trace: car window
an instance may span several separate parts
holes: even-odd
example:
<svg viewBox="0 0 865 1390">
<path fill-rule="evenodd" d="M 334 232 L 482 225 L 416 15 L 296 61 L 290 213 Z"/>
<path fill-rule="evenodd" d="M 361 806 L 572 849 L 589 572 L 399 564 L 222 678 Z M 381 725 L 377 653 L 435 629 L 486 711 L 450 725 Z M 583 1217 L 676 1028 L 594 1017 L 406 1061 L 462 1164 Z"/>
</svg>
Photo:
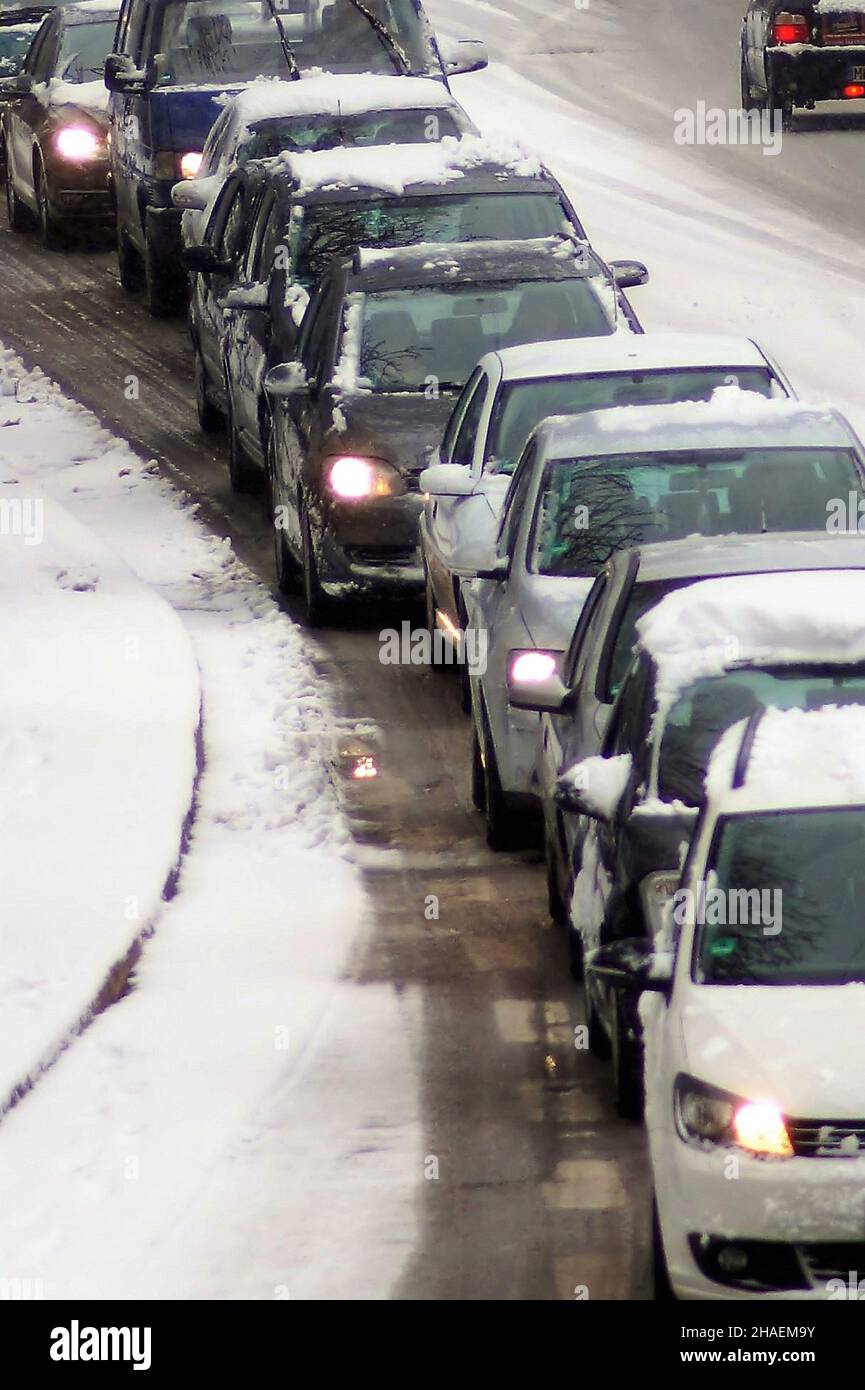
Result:
<svg viewBox="0 0 865 1390">
<path fill-rule="evenodd" d="M 609 584 L 609 575 L 603 574 L 596 579 L 583 606 L 570 643 L 564 666 L 565 683 L 570 689 L 575 686 L 577 679 L 577 666 L 584 664 L 584 643 L 587 632 L 601 606 Z"/>
<path fill-rule="evenodd" d="M 604 647 L 597 675 L 596 696 L 603 703 L 612 703 L 619 691 L 632 659 L 636 638 L 636 625 L 640 618 L 671 592 L 694 582 L 693 577 L 683 580 L 662 580 L 632 584 L 623 591 L 604 638 Z"/>
<path fill-rule="evenodd" d="M 103 78 L 106 55 L 111 52 L 115 31 L 115 20 L 87 24 L 64 25 L 59 53 L 54 62 L 54 75 L 67 82 L 80 83 L 99 81 Z"/>
<path fill-rule="evenodd" d="M 245 207 L 244 188 L 238 184 L 229 200 L 222 223 L 222 228 L 215 246 L 217 254 L 222 261 L 235 262 L 242 245 L 245 226 Z"/>
<path fill-rule="evenodd" d="M 532 441 L 527 447 L 507 494 L 499 533 L 498 552 L 500 556 L 513 556 L 520 524 L 527 496 L 532 482 L 537 448 L 536 442 Z"/>
<path fill-rule="evenodd" d="M 464 414 L 455 442 L 452 463 L 471 467 L 473 460 L 477 435 L 486 400 L 488 383 L 485 373 L 481 372 L 478 378 L 477 386 Z"/>
<path fill-rule="evenodd" d="M 441 452 L 443 461 L 451 463 L 455 441 L 465 413 L 470 403 L 482 372 L 478 367 L 472 374 L 458 400 L 450 417 L 444 434 Z"/>
<path fill-rule="evenodd" d="M 260 200 L 254 217 L 245 255 L 242 278 L 248 282 L 254 282 L 260 278 L 257 273 L 260 256 L 261 241 L 267 219 L 274 203 L 274 194 L 269 191 L 263 191 L 260 195 Z"/>
<path fill-rule="evenodd" d="M 153 57 L 154 37 L 154 32 L 158 19 L 159 10 L 157 5 L 148 5 L 144 12 L 143 21 L 136 37 L 136 26 L 133 22 L 130 38 L 135 47 L 136 62 L 139 67 L 146 67 Z"/>
<path fill-rule="evenodd" d="M 310 311 L 311 316 L 308 327 L 305 321 L 305 330 L 300 347 L 301 359 L 310 379 L 316 381 L 319 386 L 325 384 L 324 378 L 330 365 L 326 359 L 326 348 L 330 338 L 328 330 L 333 327 L 331 321 L 335 292 L 332 286 L 328 286 L 321 293 L 317 301 Z"/>
<path fill-rule="evenodd" d="M 33 78 L 34 82 L 46 82 L 53 71 L 54 58 L 57 48 L 56 22 L 49 19 L 38 36 L 30 52 L 25 69 Z"/>
<path fill-rule="evenodd" d="M 251 279 L 257 282 L 265 282 L 269 280 L 273 267 L 276 248 L 280 240 L 282 229 L 282 222 L 275 200 L 271 199 L 264 215 L 264 222 L 260 218 L 256 227 L 261 230 L 256 246 L 252 254 L 252 274 Z"/>
<path fill-rule="evenodd" d="M 650 694 L 651 686 L 649 663 L 644 659 L 639 659 L 632 664 L 615 705 L 604 745 L 604 756 L 611 757 L 629 754 L 633 760 L 635 778 L 631 781 L 634 788 L 648 777 L 650 723 L 653 707 Z"/>
</svg>

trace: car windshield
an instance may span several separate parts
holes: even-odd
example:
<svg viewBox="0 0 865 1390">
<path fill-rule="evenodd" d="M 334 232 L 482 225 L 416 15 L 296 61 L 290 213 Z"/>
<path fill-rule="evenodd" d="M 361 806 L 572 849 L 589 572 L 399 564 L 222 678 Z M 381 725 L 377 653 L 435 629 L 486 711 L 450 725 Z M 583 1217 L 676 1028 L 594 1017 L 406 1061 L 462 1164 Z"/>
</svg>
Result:
<svg viewBox="0 0 865 1390">
<path fill-rule="evenodd" d="M 390 392 L 425 390 L 433 380 L 443 389 L 463 387 L 480 357 L 492 350 L 544 339 L 554 318 L 557 338 L 609 334 L 612 330 L 589 280 L 577 278 L 552 282 L 538 281 L 482 286 L 407 290 L 367 295 L 364 300 L 359 374 L 375 391 Z"/>
<path fill-rule="evenodd" d="M 704 780 L 710 755 L 724 731 L 760 709 L 779 708 L 814 709 L 832 705 L 865 704 L 865 667 L 791 666 L 771 668 L 741 668 L 698 680 L 678 698 L 664 721 L 659 752 L 658 793 L 667 803 L 677 799 L 694 808 L 702 804 L 704 793 Z"/>
<path fill-rule="evenodd" d="M 160 85 L 221 84 L 227 80 L 246 81 L 260 77 L 285 77 L 288 66 L 268 0 L 170 0 L 164 8 L 158 41 Z M 424 72 L 431 69 L 432 57 L 426 26 L 411 0 L 364 0 L 364 6 L 389 32 L 406 62 L 395 55 L 360 8 L 349 0 L 275 0 L 284 32 L 300 70 L 319 67 L 331 72 L 371 73 Z"/>
<path fill-rule="evenodd" d="M 487 439 L 486 460 L 492 470 L 509 474 L 513 472 L 533 429 L 543 420 L 552 415 L 572 414 L 636 404 L 665 404 L 691 400 L 708 400 L 717 388 L 730 384 L 767 397 L 771 394 L 773 378 L 768 369 L 728 369 L 720 368 L 688 370 L 663 369 L 629 373 L 617 372 L 512 382 L 503 386 L 496 399 Z"/>
<path fill-rule="evenodd" d="M 15 76 L 19 74 L 35 34 L 40 26 L 38 22 L 0 27 L 0 78 Z"/>
<path fill-rule="evenodd" d="M 116 25 L 116 21 L 112 19 L 88 24 L 78 24 L 65 27 L 55 74 L 66 82 L 75 83 L 103 81 L 106 56 L 112 51 Z"/>
<path fill-rule="evenodd" d="M 532 568 L 543 575 L 594 576 L 613 552 L 640 544 L 683 538 L 690 535 L 756 534 L 769 531 L 825 531 L 832 502 L 863 494 L 853 452 L 843 449 L 760 449 L 613 455 L 553 461 L 549 466 L 536 511 Z"/>
<path fill-rule="evenodd" d="M 241 168 L 250 161 L 274 157 L 285 151 L 296 153 L 329 149 L 341 146 L 366 146 L 392 144 L 408 144 L 459 136 L 465 128 L 465 121 L 449 109 L 429 111 L 421 109 L 364 113 L 341 117 L 321 114 L 310 116 L 282 116 L 258 121 L 248 130 L 237 151 L 236 162 Z"/>
<path fill-rule="evenodd" d="M 694 953 L 697 982 L 714 985 L 838 985 L 865 981 L 865 807 L 824 810 L 788 810 L 723 818 L 719 823 L 709 862 L 707 879 L 720 895 L 707 898 Z M 708 924 L 720 916 L 724 922 Z"/>
<path fill-rule="evenodd" d="M 350 255 L 356 246 L 398 247 L 430 242 L 434 243 L 469 242 L 479 240 L 526 240 L 564 233 L 568 228 L 562 204 L 553 192 L 530 193 L 497 193 L 397 199 L 386 197 L 306 207 L 297 222 L 293 238 L 296 248 L 293 255 L 295 278 L 307 289 L 318 281 L 334 257 Z"/>
</svg>

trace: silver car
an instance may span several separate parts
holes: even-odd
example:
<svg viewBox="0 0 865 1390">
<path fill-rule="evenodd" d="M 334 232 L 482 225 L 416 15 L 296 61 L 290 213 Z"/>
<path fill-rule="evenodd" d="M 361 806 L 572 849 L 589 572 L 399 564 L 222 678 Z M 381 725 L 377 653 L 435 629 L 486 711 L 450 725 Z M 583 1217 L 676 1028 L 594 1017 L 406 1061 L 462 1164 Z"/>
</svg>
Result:
<svg viewBox="0 0 865 1390">
<path fill-rule="evenodd" d="M 536 774 L 537 714 L 520 707 L 519 689 L 561 676 L 565 654 L 593 581 L 615 551 L 685 537 L 825 530 L 839 508 L 863 497 L 865 449 L 840 413 L 784 400 L 772 401 L 733 389 L 716 395 L 711 402 L 610 410 L 545 421 L 531 437 L 509 488 L 494 552 L 478 550 L 475 581 L 462 585 L 469 626 L 485 638 L 485 658 L 469 675 L 474 732 L 473 797 L 486 811 L 490 846 L 505 847 L 524 839 L 538 802 Z"/>
</svg>

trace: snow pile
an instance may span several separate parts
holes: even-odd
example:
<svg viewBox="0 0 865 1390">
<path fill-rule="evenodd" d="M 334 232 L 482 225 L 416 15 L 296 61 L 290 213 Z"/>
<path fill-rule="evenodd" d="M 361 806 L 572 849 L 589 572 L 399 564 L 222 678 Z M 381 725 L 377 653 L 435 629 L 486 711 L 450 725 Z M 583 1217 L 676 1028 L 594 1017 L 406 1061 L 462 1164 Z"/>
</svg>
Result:
<svg viewBox="0 0 865 1390">
<path fill-rule="evenodd" d="M 588 811 L 607 821 L 612 821 L 626 788 L 633 769 L 633 763 L 630 753 L 612 757 L 592 756 L 576 764 L 560 777 L 560 784 L 579 793 L 581 801 Z"/>
<path fill-rule="evenodd" d="M 443 84 L 432 79 L 398 76 L 310 74 L 304 73 L 299 81 L 280 79 L 253 82 L 233 97 L 234 114 L 244 130 L 261 120 L 282 116 L 328 114 L 342 116 L 352 116 L 375 111 L 440 109 L 455 106 L 455 101 Z M 222 104 L 232 105 L 231 99 Z"/>
<path fill-rule="evenodd" d="M 745 795 L 770 804 L 795 806 L 865 804 L 865 708 L 853 705 L 814 710 L 768 710 L 759 723 L 748 762 Z M 711 759 L 705 786 L 711 799 L 728 794 L 747 721 L 741 721 L 723 734 Z"/>
<path fill-rule="evenodd" d="M 289 171 L 302 195 L 319 189 L 370 188 L 401 196 L 411 184 L 444 185 L 460 179 L 481 166 L 493 165 L 503 173 L 526 178 L 539 177 L 543 169 L 537 158 L 511 142 L 489 140 L 473 135 L 446 137 L 437 143 L 352 147 L 283 155 L 278 159 Z"/>
<path fill-rule="evenodd" d="M 97 80 L 85 83 L 70 83 L 55 78 L 50 85 L 50 96 L 52 106 L 71 105 L 96 114 L 107 113 L 109 108 L 110 94 L 103 81 Z"/>
<path fill-rule="evenodd" d="M 600 432 L 644 432 L 656 425 L 666 428 L 708 428 L 729 425 L 741 428 L 780 430 L 785 427 L 794 432 L 828 426 L 836 431 L 838 427 L 831 406 L 798 402 L 785 397 L 768 398 L 756 392 L 743 391 L 735 386 L 716 388 L 708 401 L 684 401 L 652 406 L 627 406 L 596 413 L 593 417 Z"/>
<path fill-rule="evenodd" d="M 737 575 L 700 581 L 670 593 L 636 623 L 639 642 L 657 663 L 656 709 L 668 710 L 685 688 L 698 679 L 718 675 L 741 664 L 786 663 L 801 659 L 814 664 L 865 662 L 865 571 L 794 570 L 776 573 Z M 795 546 L 790 553 L 790 564 L 795 566 Z"/>
<path fill-rule="evenodd" d="M 348 395 L 355 395 L 371 389 L 368 379 L 359 375 L 363 322 L 363 309 L 364 295 L 349 295 L 347 301 L 340 357 L 333 372 L 333 384 L 340 391 Z"/>
</svg>

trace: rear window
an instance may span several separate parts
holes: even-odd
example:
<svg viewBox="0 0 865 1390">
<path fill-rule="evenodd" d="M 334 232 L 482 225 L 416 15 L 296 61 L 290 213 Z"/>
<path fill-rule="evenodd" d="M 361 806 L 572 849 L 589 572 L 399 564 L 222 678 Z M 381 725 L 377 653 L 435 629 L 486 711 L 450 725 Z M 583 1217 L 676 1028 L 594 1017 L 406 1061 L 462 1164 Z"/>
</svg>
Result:
<svg viewBox="0 0 865 1390">
<path fill-rule="evenodd" d="M 775 531 L 826 531 L 831 505 L 851 494 L 862 497 L 862 486 L 852 451 L 840 449 L 756 449 L 748 450 L 615 455 L 555 461 L 549 467 L 535 517 L 533 568 L 542 575 L 594 576 L 613 552 L 640 544 L 683 538 L 690 535 L 756 534 Z"/>
<path fill-rule="evenodd" d="M 552 236 L 570 229 L 562 206 L 554 193 L 495 193 L 432 198 L 401 199 L 383 198 L 305 208 L 300 224 L 295 259 L 295 277 L 307 288 L 319 280 L 333 258 L 349 256 L 357 246 L 399 247 L 425 242 L 463 242 L 479 240 L 522 240 Z"/>
<path fill-rule="evenodd" d="M 495 471 L 509 473 L 514 470 L 532 430 L 545 418 L 559 414 L 575 414 L 627 405 L 673 403 L 690 400 L 709 400 L 717 388 L 733 385 L 769 398 L 774 378 L 768 370 L 756 368 L 731 372 L 728 368 L 702 370 L 663 370 L 552 378 L 506 384 L 498 394 L 488 435 L 486 460 Z"/>
<path fill-rule="evenodd" d="M 372 112 L 342 117 L 324 115 L 277 117 L 257 122 L 248 131 L 237 151 L 237 162 L 241 167 L 250 161 L 274 157 L 284 152 L 298 153 L 336 148 L 410 143 L 417 144 L 460 136 L 466 124 L 453 111 L 438 108 L 432 111 L 420 110 Z"/>
</svg>

